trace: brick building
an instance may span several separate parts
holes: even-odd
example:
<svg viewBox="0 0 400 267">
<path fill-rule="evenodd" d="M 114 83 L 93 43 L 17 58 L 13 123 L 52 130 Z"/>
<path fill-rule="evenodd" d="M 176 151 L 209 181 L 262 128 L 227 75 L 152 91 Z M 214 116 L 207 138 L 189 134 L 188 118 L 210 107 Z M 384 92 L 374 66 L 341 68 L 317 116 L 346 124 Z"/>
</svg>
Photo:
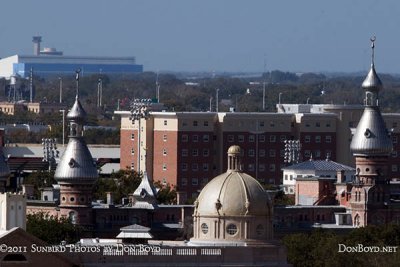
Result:
<svg viewBox="0 0 400 267">
<path fill-rule="evenodd" d="M 139 163 L 141 171 L 146 170 L 153 180 L 171 184 L 177 187 L 179 194 L 179 202 L 184 204 L 187 199 L 194 198 L 208 180 L 220 173 L 226 168 L 225 153 L 230 145 L 237 144 L 241 146 L 243 151 L 243 169 L 248 173 L 263 183 L 276 184 L 283 184 L 281 168 L 285 167 L 284 160 L 285 140 L 300 140 L 301 146 L 300 160 L 307 160 L 312 156 L 315 160 L 324 159 L 328 156 L 332 160 L 350 166 L 356 166 L 350 151 L 350 141 L 363 111 L 363 105 L 323 105 L 301 104 L 277 104 L 277 113 L 251 113 L 233 112 L 225 113 L 203 112 L 151 112 L 147 120 L 141 119 L 141 130 L 140 161 L 138 161 L 138 122 L 129 120 L 130 112 L 126 111 L 117 112 L 121 117 L 121 168 L 131 168 L 136 169 Z M 400 177 L 400 167 L 398 161 L 400 146 L 398 142 L 400 134 L 400 129 L 397 124 L 400 119 L 400 114 L 382 114 L 388 128 L 392 129 L 392 138 L 394 145 L 394 151 L 389 160 L 390 166 L 388 175 L 392 178 Z"/>
</svg>

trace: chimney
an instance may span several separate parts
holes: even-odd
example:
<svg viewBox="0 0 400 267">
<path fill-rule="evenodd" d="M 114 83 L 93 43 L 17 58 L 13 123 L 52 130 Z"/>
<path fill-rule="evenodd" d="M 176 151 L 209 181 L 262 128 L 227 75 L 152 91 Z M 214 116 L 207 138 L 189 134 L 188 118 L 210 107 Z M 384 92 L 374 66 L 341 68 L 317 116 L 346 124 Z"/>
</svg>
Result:
<svg viewBox="0 0 400 267">
<path fill-rule="evenodd" d="M 35 56 L 39 56 L 40 54 L 40 44 L 42 40 L 42 37 L 40 36 L 33 36 L 32 42 L 34 43 L 33 48 L 33 52 Z"/>
<path fill-rule="evenodd" d="M 106 193 L 107 195 L 107 204 L 109 205 L 113 205 L 114 204 L 113 201 L 113 197 L 112 192 L 108 192 Z"/>
</svg>

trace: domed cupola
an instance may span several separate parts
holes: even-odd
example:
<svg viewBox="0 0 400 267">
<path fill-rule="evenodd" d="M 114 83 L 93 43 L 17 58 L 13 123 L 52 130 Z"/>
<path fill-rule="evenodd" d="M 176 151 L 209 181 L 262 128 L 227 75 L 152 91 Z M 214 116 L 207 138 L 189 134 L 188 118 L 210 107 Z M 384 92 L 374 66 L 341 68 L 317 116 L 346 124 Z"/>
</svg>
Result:
<svg viewBox="0 0 400 267">
<path fill-rule="evenodd" d="M 90 152 L 82 135 L 83 125 L 85 121 L 86 113 L 79 100 L 79 72 L 77 72 L 77 93 L 74 105 L 73 106 L 67 116 L 69 123 L 70 131 L 68 144 L 55 171 L 55 179 L 60 185 L 60 191 L 61 205 L 90 205 L 91 201 L 91 192 L 92 186 L 98 177 L 98 170 Z"/>
<path fill-rule="evenodd" d="M 228 171 L 214 178 L 204 187 L 195 203 L 194 220 L 194 236 L 191 240 L 192 243 L 201 243 L 206 245 L 216 243 L 245 244 L 255 242 L 264 242 L 272 238 L 272 205 L 268 194 L 257 180 L 247 174 L 242 172 L 241 167 L 241 150 L 239 146 L 231 146 L 228 151 Z"/>
<path fill-rule="evenodd" d="M 372 59 L 371 68 L 367 76 L 362 85 L 365 91 L 365 97 L 364 101 L 365 109 L 357 127 L 350 146 L 351 150 L 355 156 L 387 156 L 392 152 L 393 146 L 384 121 L 380 112 L 379 105 L 379 91 L 383 88 L 382 83 L 375 70 L 374 57 L 375 37 L 371 38 L 372 44 Z"/>
</svg>

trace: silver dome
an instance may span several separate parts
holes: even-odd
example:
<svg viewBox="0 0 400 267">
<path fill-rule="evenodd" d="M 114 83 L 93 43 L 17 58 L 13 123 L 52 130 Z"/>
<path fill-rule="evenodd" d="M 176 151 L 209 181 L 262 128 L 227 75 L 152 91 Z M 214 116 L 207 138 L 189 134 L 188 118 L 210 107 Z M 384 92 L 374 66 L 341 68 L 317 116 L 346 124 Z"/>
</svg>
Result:
<svg viewBox="0 0 400 267">
<path fill-rule="evenodd" d="M 95 164 L 91 154 L 85 142 L 82 138 L 78 138 L 70 138 L 68 145 L 59 163 L 55 172 L 55 179 L 60 182 L 65 181 L 72 181 L 77 183 L 82 182 L 80 183 L 94 182 L 98 177 L 98 172 Z"/>
<path fill-rule="evenodd" d="M 69 120 L 84 120 L 86 117 L 86 112 L 83 108 L 77 96 L 74 104 L 69 112 L 68 111 L 67 118 Z"/>
<path fill-rule="evenodd" d="M 351 150 L 356 157 L 357 155 L 364 156 L 380 156 L 378 155 L 387 156 L 392 152 L 393 148 L 392 142 L 390 138 L 383 119 L 378 106 L 366 106 L 362 116 L 357 127 L 350 146 Z"/>
<path fill-rule="evenodd" d="M 363 80 L 362 86 L 365 90 L 372 91 L 380 91 L 383 87 L 383 85 L 375 70 L 374 63 L 373 65 L 372 63 L 371 68 L 367 76 L 364 81 Z"/>
</svg>

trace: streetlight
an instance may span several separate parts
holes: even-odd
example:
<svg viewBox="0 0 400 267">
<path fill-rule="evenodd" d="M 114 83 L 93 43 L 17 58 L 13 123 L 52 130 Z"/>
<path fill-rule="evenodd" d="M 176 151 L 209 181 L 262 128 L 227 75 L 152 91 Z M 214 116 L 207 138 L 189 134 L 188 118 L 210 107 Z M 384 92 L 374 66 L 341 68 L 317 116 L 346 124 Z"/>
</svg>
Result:
<svg viewBox="0 0 400 267">
<path fill-rule="evenodd" d="M 64 148 L 65 145 L 65 114 L 66 110 L 64 109 L 62 109 L 58 111 L 62 112 L 62 144 Z"/>
<path fill-rule="evenodd" d="M 218 110 L 219 102 L 218 104 L 219 100 L 219 90 L 217 87 L 216 92 L 216 111 L 218 114 Z"/>
<path fill-rule="evenodd" d="M 131 108 L 130 112 L 131 114 L 129 119 L 134 123 L 134 121 L 138 121 L 138 152 L 137 150 L 138 158 L 138 164 L 137 168 L 139 174 L 140 172 L 140 165 L 141 159 L 140 161 L 141 147 L 141 119 L 143 119 L 147 120 L 150 116 L 149 112 L 149 108 L 152 104 L 151 99 L 135 99 L 131 104 Z M 145 172 L 146 170 L 146 164 L 145 166 Z"/>
<path fill-rule="evenodd" d="M 100 77 L 98 80 L 98 85 L 97 100 L 97 106 L 100 107 L 101 107 L 102 103 L 102 80 Z"/>
<path fill-rule="evenodd" d="M 62 85 L 63 87 L 62 82 L 62 78 L 61 77 L 57 78 L 59 79 L 59 92 L 60 90 L 59 102 L 62 103 Z"/>
<path fill-rule="evenodd" d="M 280 91 L 278 99 L 278 103 L 281 104 L 281 98 L 282 94 Z"/>
</svg>

